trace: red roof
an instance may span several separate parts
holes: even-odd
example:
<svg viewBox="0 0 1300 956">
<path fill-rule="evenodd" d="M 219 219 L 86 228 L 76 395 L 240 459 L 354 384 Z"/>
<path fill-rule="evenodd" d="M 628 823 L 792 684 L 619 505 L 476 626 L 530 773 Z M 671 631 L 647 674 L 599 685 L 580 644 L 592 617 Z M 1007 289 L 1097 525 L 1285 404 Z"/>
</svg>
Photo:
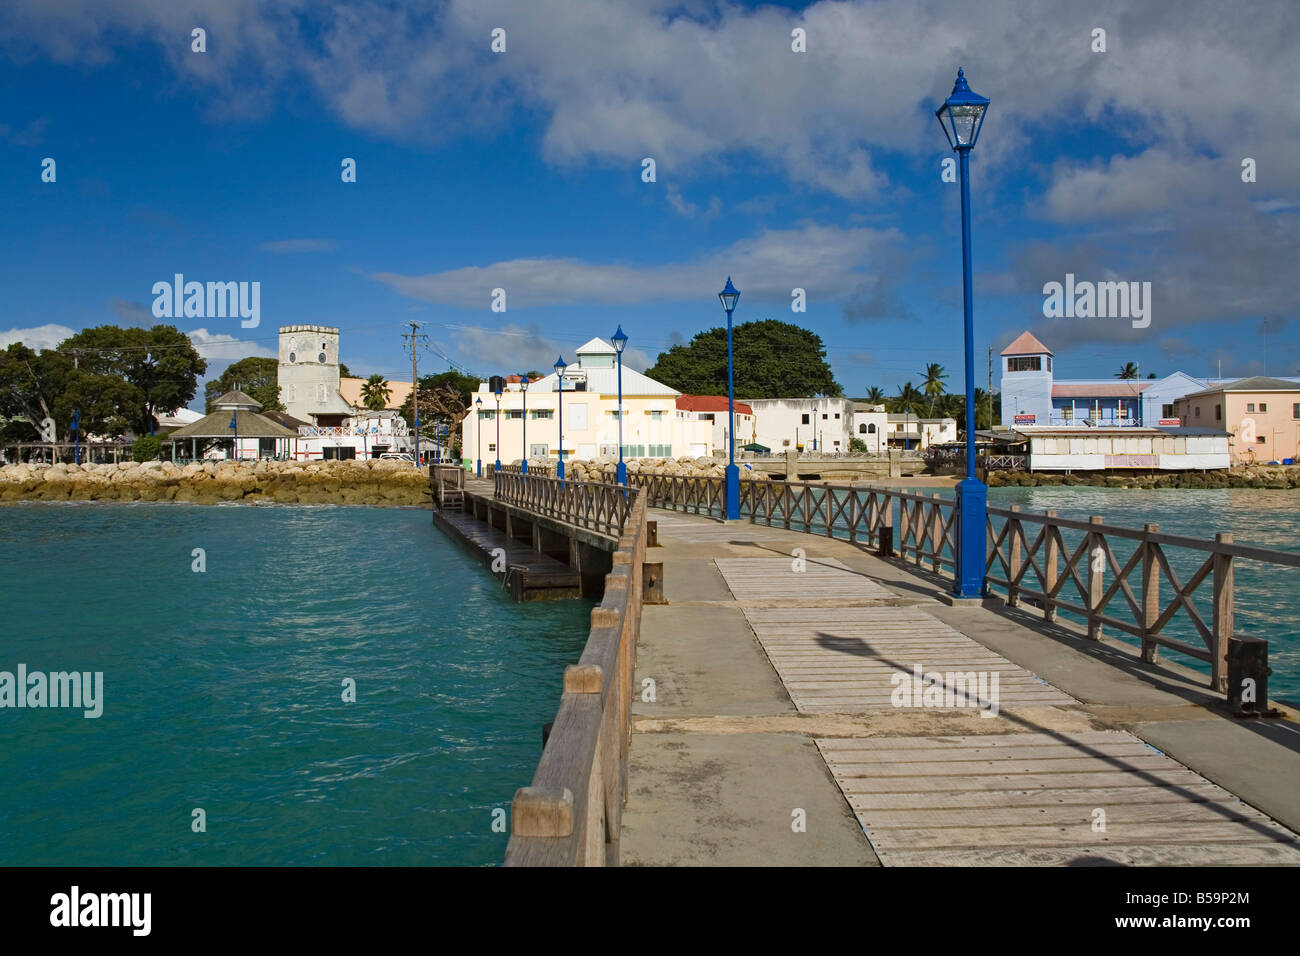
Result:
<svg viewBox="0 0 1300 956">
<path fill-rule="evenodd" d="M 701 412 L 728 412 L 728 396 L 693 395 L 681 394 L 676 398 L 676 406 L 679 410 Z M 753 416 L 753 412 L 751 407 L 744 403 L 737 401 L 734 406 L 737 414 Z"/>
<path fill-rule="evenodd" d="M 1154 382 L 1116 381 L 1116 382 L 1081 384 L 1054 384 L 1051 393 L 1053 398 L 1115 398 L 1136 397 Z"/>
<path fill-rule="evenodd" d="M 1006 356 L 1011 355 L 1043 354 L 1050 355 L 1054 354 L 1034 336 L 1026 330 L 999 354 Z"/>
</svg>

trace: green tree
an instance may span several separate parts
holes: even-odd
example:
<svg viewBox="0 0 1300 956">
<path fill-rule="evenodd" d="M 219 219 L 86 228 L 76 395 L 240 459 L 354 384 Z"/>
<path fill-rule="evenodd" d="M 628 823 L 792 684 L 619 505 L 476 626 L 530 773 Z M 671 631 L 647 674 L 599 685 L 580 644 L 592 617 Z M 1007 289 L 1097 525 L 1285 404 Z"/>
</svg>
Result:
<svg viewBox="0 0 1300 956">
<path fill-rule="evenodd" d="M 891 410 L 896 413 L 910 410 L 919 417 L 919 408 L 926 404 L 924 393 L 914 387 L 915 386 L 909 381 L 899 387 L 898 393 L 891 401 L 893 407 Z"/>
<path fill-rule="evenodd" d="M 205 385 L 206 411 L 213 412 L 212 402 L 223 394 L 237 388 L 263 405 L 265 411 L 283 411 L 285 407 L 279 399 L 278 372 L 278 362 L 276 358 L 251 356 L 237 361 L 228 366 L 218 378 L 208 381 Z"/>
<path fill-rule="evenodd" d="M 863 401 L 869 404 L 878 405 L 884 404 L 887 400 L 887 396 L 883 389 L 878 386 L 872 386 L 868 391 Z"/>
<path fill-rule="evenodd" d="M 1122 379 L 1135 379 L 1139 378 L 1139 370 L 1138 365 L 1132 362 L 1126 362 L 1122 367 L 1120 371 L 1116 373 L 1116 377 Z"/>
<path fill-rule="evenodd" d="M 825 360 L 825 350 L 819 335 L 798 326 L 770 319 L 734 325 L 733 334 L 735 394 L 748 398 L 809 397 L 817 395 L 842 396 L 843 391 Z M 659 354 L 655 365 L 646 370 L 646 375 L 688 394 L 722 395 L 727 393 L 727 338 L 725 326 L 697 333 L 689 344 L 675 346 Z"/>
<path fill-rule="evenodd" d="M 137 433 L 147 433 L 156 414 L 184 407 L 196 395 L 199 376 L 206 372 L 207 364 L 194 347 L 188 336 L 170 325 L 156 325 L 149 329 L 128 328 L 106 325 L 83 330 L 61 343 L 57 350 L 66 357 L 73 357 L 77 370 L 92 375 L 112 376 L 124 380 L 130 387 L 117 404 L 117 412 Z"/>
<path fill-rule="evenodd" d="M 350 372 L 346 364 L 339 362 L 340 378 L 346 378 L 355 377 Z"/>
<path fill-rule="evenodd" d="M 946 371 L 940 363 L 929 363 L 922 374 L 923 378 L 922 391 L 929 400 L 931 414 L 933 415 L 936 400 L 944 395 L 944 383 L 948 376 Z"/>
<path fill-rule="evenodd" d="M 28 440 L 37 440 L 40 423 L 49 418 L 54 420 L 58 438 L 71 441 L 70 425 L 74 411 L 79 411 L 81 435 L 116 435 L 128 428 L 128 420 L 122 410 L 133 407 L 135 395 L 128 383 L 116 376 L 95 372 L 78 359 L 48 349 L 38 353 L 21 343 L 14 343 L 0 353 L 0 415 L 12 422 L 27 422 L 29 427 L 15 426 L 8 432 Z"/>
<path fill-rule="evenodd" d="M 372 410 L 381 410 L 386 408 L 390 399 L 391 390 L 388 382 L 380 374 L 372 374 L 366 381 L 361 390 L 361 400 L 366 408 Z"/>
<path fill-rule="evenodd" d="M 157 436 L 149 435 L 142 435 L 134 441 L 132 448 L 132 457 L 135 462 L 143 462 L 158 459 L 161 448 L 161 441 Z"/>
</svg>

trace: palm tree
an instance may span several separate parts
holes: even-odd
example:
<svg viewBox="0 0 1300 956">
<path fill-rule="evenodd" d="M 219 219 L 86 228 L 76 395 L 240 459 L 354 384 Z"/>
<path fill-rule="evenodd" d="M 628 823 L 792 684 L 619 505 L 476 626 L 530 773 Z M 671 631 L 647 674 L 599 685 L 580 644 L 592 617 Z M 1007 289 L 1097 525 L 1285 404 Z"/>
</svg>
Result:
<svg viewBox="0 0 1300 956">
<path fill-rule="evenodd" d="M 1139 370 L 1138 365 L 1132 362 L 1126 362 L 1119 372 L 1115 376 L 1121 379 L 1135 379 L 1139 378 Z"/>
<path fill-rule="evenodd" d="M 898 395 L 892 400 L 896 411 L 904 410 L 909 407 L 914 409 L 924 403 L 926 396 L 909 381 L 898 389 Z"/>
<path fill-rule="evenodd" d="M 372 374 L 363 385 L 361 392 L 361 399 L 366 408 L 372 410 L 382 410 L 387 407 L 390 395 L 390 385 L 380 374 Z"/>
<path fill-rule="evenodd" d="M 925 395 L 930 401 L 930 411 L 933 415 L 935 401 L 944 394 L 944 383 L 947 377 L 947 373 L 943 366 L 937 363 L 929 363 L 922 374 L 923 378 L 922 389 Z"/>
<path fill-rule="evenodd" d="M 877 386 L 873 386 L 866 392 L 865 401 L 870 404 L 877 405 L 885 404 L 886 399 L 886 395 L 883 389 Z"/>
</svg>

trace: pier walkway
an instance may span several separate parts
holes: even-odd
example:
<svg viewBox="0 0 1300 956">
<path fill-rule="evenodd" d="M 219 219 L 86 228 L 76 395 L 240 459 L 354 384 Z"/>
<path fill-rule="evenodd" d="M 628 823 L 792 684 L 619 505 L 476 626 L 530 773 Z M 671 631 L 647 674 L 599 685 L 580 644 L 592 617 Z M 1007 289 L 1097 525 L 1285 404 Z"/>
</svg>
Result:
<svg viewBox="0 0 1300 956">
<path fill-rule="evenodd" d="M 652 508 L 667 604 L 643 607 L 636 651 L 626 800 L 618 854 L 623 865 L 1153 865 L 1300 864 L 1300 725 L 1293 720 L 1232 719 L 1203 675 L 1167 662 L 1146 664 L 1115 640 L 990 599 L 981 606 L 949 606 L 937 599 L 946 585 L 937 575 L 874 555 L 843 540 L 746 522 L 727 522 Z M 914 669 L 937 676 L 928 696 Z M 896 707 L 902 689 L 916 696 Z"/>
</svg>

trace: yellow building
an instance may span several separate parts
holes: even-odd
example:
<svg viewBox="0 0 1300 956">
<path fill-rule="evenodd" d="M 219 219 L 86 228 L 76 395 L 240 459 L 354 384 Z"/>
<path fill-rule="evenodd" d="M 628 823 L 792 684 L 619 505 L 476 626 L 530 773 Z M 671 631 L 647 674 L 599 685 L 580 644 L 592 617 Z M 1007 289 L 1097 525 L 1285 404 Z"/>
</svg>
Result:
<svg viewBox="0 0 1300 956">
<path fill-rule="evenodd" d="M 1223 429 L 1231 434 L 1230 447 L 1234 464 L 1278 462 L 1300 458 L 1300 381 L 1254 376 L 1191 394 L 1175 402 L 1175 411 L 1183 425 Z"/>
<path fill-rule="evenodd" d="M 564 461 L 618 456 L 619 430 L 616 351 L 610 343 L 595 337 L 576 351 L 576 361 L 565 369 L 562 396 L 555 371 L 526 386 L 514 375 L 498 400 L 486 381 L 481 383 L 461 428 L 463 458 L 471 464 L 481 460 L 485 467 L 499 459 L 503 464 L 514 464 L 523 458 L 525 431 L 530 461 L 549 459 L 553 467 L 559 451 L 562 400 Z M 713 422 L 679 416 L 676 401 L 679 392 L 623 365 L 622 374 L 623 421 L 622 436 L 624 458 L 708 457 L 713 454 Z"/>
</svg>

